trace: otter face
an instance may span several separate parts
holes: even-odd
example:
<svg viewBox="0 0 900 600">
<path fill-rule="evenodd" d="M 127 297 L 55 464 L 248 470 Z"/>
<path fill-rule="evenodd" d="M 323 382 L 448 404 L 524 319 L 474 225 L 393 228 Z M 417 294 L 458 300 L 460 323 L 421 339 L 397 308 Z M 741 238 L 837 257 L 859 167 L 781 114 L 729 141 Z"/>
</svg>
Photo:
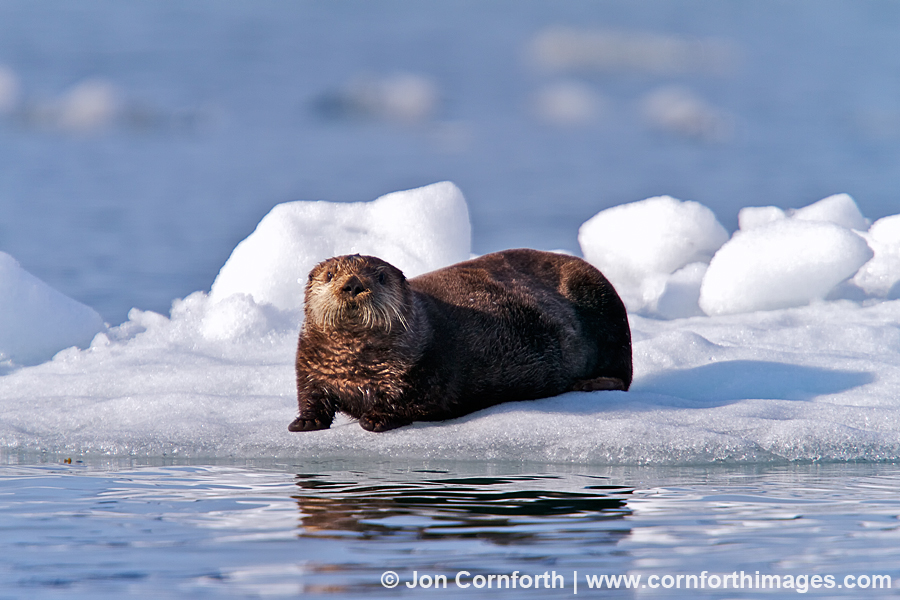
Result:
<svg viewBox="0 0 900 600">
<path fill-rule="evenodd" d="M 405 277 L 399 269 L 376 257 L 356 255 L 347 255 L 324 260 L 311 270 L 305 293 L 305 309 L 307 322 L 324 330 L 357 329 L 379 329 L 389 332 L 395 327 L 409 328 L 405 316 L 409 291 Z"/>
</svg>

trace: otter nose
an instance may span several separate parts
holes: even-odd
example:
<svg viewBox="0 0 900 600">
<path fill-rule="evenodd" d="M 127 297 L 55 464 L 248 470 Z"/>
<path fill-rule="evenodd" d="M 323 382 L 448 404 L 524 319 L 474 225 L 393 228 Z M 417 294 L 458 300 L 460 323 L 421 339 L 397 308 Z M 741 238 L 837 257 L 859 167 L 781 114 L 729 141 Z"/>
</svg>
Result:
<svg viewBox="0 0 900 600">
<path fill-rule="evenodd" d="M 354 298 L 360 294 L 365 291 L 365 288 L 360 280 L 357 277 L 353 276 L 347 280 L 342 287 L 342 291 L 347 294 Z"/>
</svg>

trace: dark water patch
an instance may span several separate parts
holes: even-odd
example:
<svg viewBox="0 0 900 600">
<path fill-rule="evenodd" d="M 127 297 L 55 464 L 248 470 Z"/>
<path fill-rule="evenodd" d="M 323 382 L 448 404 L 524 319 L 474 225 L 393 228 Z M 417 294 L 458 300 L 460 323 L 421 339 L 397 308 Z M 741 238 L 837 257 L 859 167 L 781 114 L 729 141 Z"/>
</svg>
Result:
<svg viewBox="0 0 900 600">
<path fill-rule="evenodd" d="M 294 496 L 301 514 L 300 536 L 341 536 L 352 533 L 368 539 L 400 536 L 421 539 L 485 539 L 498 544 L 530 542 L 536 543 L 548 538 L 557 539 L 576 529 L 582 532 L 587 523 L 620 520 L 629 513 L 625 502 L 630 489 L 614 486 L 614 490 L 593 491 L 584 486 L 579 491 L 561 491 L 546 487 L 561 483 L 560 478 L 548 476 L 446 478 L 396 482 L 372 486 L 356 482 L 330 482 L 307 477 L 298 478 L 297 485 L 303 492 Z M 608 541 L 622 532 L 605 528 L 593 542 Z M 550 523 L 554 525 L 553 531 L 543 528 Z M 534 482 L 544 485 L 530 487 Z"/>
</svg>

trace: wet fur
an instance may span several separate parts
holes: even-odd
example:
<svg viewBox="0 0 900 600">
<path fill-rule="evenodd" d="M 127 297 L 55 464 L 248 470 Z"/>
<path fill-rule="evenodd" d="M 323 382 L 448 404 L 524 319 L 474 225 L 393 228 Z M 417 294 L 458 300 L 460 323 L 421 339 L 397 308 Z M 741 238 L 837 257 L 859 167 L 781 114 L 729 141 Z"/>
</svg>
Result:
<svg viewBox="0 0 900 600">
<path fill-rule="evenodd" d="M 531 250 L 510 250 L 484 256 L 407 280 L 399 270 L 378 258 L 355 255 L 331 258 L 312 269 L 306 289 L 305 320 L 299 339 L 296 363 L 299 415 L 288 428 L 293 432 L 329 428 L 337 411 L 348 413 L 370 431 L 383 431 L 418 421 L 452 419 L 502 402 L 543 398 L 572 390 L 629 389 L 632 377 L 631 339 L 625 308 L 612 286 L 598 270 L 579 258 Z"/>
</svg>

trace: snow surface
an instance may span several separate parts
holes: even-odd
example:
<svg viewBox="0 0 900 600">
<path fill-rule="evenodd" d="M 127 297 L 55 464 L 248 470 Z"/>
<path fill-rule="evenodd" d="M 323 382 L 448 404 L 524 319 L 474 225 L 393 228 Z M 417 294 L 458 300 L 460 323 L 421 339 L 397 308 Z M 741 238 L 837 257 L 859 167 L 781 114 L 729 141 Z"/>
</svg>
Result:
<svg viewBox="0 0 900 600">
<path fill-rule="evenodd" d="M 525 460 L 589 463 L 670 464 L 796 460 L 895 460 L 900 454 L 900 300 L 885 299 L 899 276 L 886 267 L 900 255 L 900 216 L 884 218 L 857 234 L 849 227 L 860 220 L 835 221 L 829 208 L 815 220 L 797 218 L 799 212 L 749 226 L 726 241 L 706 207 L 664 197 L 615 208 L 615 227 L 592 229 L 590 220 L 581 230 L 582 245 L 612 251 L 606 237 L 611 231 L 638 250 L 633 266 L 615 275 L 640 290 L 656 289 L 651 312 L 644 296 L 630 316 L 634 342 L 635 380 L 630 392 L 570 393 L 544 400 L 505 404 L 446 423 L 420 423 L 383 434 L 368 433 L 344 416 L 328 431 L 297 434 L 286 431 L 296 411 L 293 357 L 299 326 L 302 270 L 328 255 L 351 252 L 389 253 L 410 274 L 468 257 L 470 235 L 465 203 L 455 185 L 444 183 L 356 204 L 292 203 L 276 207 L 235 251 L 221 271 L 211 293 L 197 292 L 174 303 L 169 316 L 133 309 L 123 324 L 107 328 L 85 308 L 37 282 L 6 255 L 0 255 L 0 289 L 32 289 L 32 296 L 5 294 L 2 315 L 8 322 L 28 322 L 28 339 L 51 339 L 58 348 L 82 342 L 61 335 L 66 328 L 29 313 L 45 305 L 74 327 L 92 323 L 96 334 L 87 349 L 66 348 L 45 363 L 21 368 L 25 361 L 7 361 L 7 373 L 0 378 L 0 447 L 6 457 L 23 452 L 195 457 L 332 457 L 365 455 L 398 458 Z M 698 308 L 713 306 L 699 294 L 711 286 L 737 297 L 746 294 L 778 305 L 785 287 L 804 289 L 805 306 L 705 316 Z M 781 284 L 746 292 L 748 271 Z M 656 228 L 654 204 L 669 222 L 665 232 Z M 855 299 L 834 292 L 855 287 Z M 666 319 L 660 316 L 693 313 L 693 317 Z M 878 281 L 867 289 L 860 281 Z"/>
</svg>

